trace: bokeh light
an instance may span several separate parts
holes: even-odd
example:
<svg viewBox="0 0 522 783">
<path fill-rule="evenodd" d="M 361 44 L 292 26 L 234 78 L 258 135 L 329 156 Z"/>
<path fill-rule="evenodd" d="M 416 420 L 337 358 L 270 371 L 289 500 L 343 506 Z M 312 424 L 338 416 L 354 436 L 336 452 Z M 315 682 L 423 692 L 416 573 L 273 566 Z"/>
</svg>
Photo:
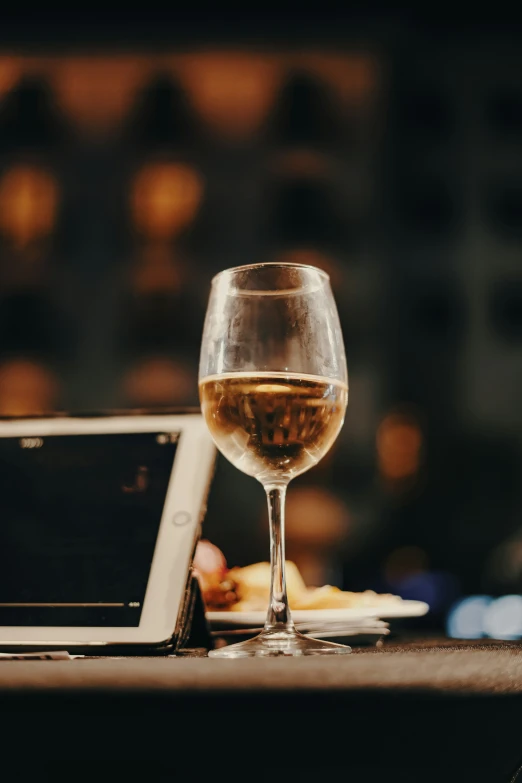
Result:
<svg viewBox="0 0 522 783">
<path fill-rule="evenodd" d="M 179 405 L 196 404 L 197 400 L 197 378 L 194 370 L 184 362 L 178 361 L 167 356 L 146 356 L 136 361 L 123 377 L 123 391 L 128 404 L 137 408 L 155 408 L 170 407 Z"/>
<path fill-rule="evenodd" d="M 484 612 L 483 621 L 484 633 L 491 638 L 508 640 L 513 639 L 517 639 L 522 637 L 522 596 L 518 595 L 505 595 L 491 602 Z"/>
<path fill-rule="evenodd" d="M 430 566 L 428 552 L 419 546 L 411 545 L 398 547 L 391 552 L 385 561 L 383 569 L 383 576 L 387 589 L 407 600 L 418 600 L 427 603 L 432 614 L 445 613 L 447 609 L 459 594 L 458 582 L 454 575 L 448 572 L 434 569 Z"/>
<path fill-rule="evenodd" d="M 486 611 L 492 602 L 492 597 L 485 595 L 478 595 L 474 596 L 470 596 L 460 600 L 452 606 L 448 614 L 446 626 L 447 633 L 451 638 L 478 639 L 483 637 L 485 632 L 484 623 L 484 619 Z"/>
<path fill-rule="evenodd" d="M 132 281 L 134 290 L 139 294 L 145 296 L 160 293 L 176 294 L 182 289 L 186 278 L 186 270 L 184 265 L 180 260 L 175 258 L 169 246 L 162 243 L 153 243 L 143 248 L 134 264 L 132 271 Z"/>
<path fill-rule="evenodd" d="M 187 57 L 181 63 L 184 81 L 195 109 L 206 123 L 222 136 L 238 139 L 255 132 L 262 123 L 270 107 L 278 79 L 278 65 L 272 58 L 238 53 L 214 53 L 210 52 Z"/>
<path fill-rule="evenodd" d="M 19 80 L 22 69 L 22 61 L 18 58 L 10 56 L 2 56 L 0 59 L 0 98 L 11 89 L 17 82 Z"/>
<path fill-rule="evenodd" d="M 50 172 L 40 168 L 26 165 L 16 165 L 7 170 L 0 180 L 0 231 L 17 248 L 22 249 L 32 242 L 38 241 L 50 235 L 55 225 L 59 191 L 57 182 Z"/>
<path fill-rule="evenodd" d="M 448 635 L 455 638 L 474 639 L 485 637 L 501 640 L 513 640 L 522 638 L 522 596 L 513 594 L 495 598 L 485 595 L 469 596 L 455 603 L 448 614 L 447 623 L 447 631 Z"/>
<path fill-rule="evenodd" d="M 360 104 L 374 98 L 379 85 L 380 67 L 379 62 L 368 52 L 361 52 L 357 53 L 352 52 L 347 56 L 318 52 L 305 54 L 300 57 L 295 58 L 295 62 L 301 67 L 309 69 L 316 73 L 322 78 L 328 81 L 343 100 L 353 104 Z"/>
<path fill-rule="evenodd" d="M 147 164 L 137 172 L 132 188 L 131 205 L 134 224 L 138 231 L 148 239 L 169 240 L 176 236 L 194 220 L 201 202 L 203 191 L 203 181 L 201 175 L 193 168 L 182 163 L 165 162 Z"/>
<path fill-rule="evenodd" d="M 277 176 L 294 177 L 330 177 L 335 171 L 334 164 L 328 156 L 314 150 L 304 149 L 295 149 L 291 148 L 275 154 L 272 165 L 272 170 Z"/>
<path fill-rule="evenodd" d="M 59 382 L 55 374 L 48 366 L 35 360 L 18 357 L 3 361 L 0 365 L 0 416 L 9 416 L 20 417 L 56 411 L 60 388 Z"/>
<path fill-rule="evenodd" d="M 420 469 L 423 441 L 423 435 L 417 418 L 412 414 L 400 412 L 392 412 L 383 419 L 378 427 L 376 439 L 378 468 L 382 477 L 391 482 L 395 482 L 414 477 Z"/>
<path fill-rule="evenodd" d="M 342 549 L 349 534 L 350 526 L 350 513 L 344 501 L 332 491 L 323 486 L 298 486 L 289 488 L 286 507 L 286 529 L 287 557 L 296 563 L 306 583 L 310 585 L 319 585 L 329 581 L 329 570 L 335 568 L 336 550 Z"/>
<path fill-rule="evenodd" d="M 143 80 L 143 64 L 138 57 L 77 57 L 58 62 L 52 70 L 56 88 L 57 100 L 79 128 L 85 131 L 104 131 L 117 125 L 130 109 L 137 88 Z M 108 73 L 112 74 L 107 78 Z"/>
</svg>

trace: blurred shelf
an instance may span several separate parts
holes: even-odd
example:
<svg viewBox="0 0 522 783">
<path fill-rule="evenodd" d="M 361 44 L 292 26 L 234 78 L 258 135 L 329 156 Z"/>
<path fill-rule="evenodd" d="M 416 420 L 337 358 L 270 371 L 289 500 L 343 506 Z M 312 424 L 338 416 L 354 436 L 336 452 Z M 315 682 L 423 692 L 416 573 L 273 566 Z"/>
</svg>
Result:
<svg viewBox="0 0 522 783">
<path fill-rule="evenodd" d="M 497 281 L 492 287 L 489 297 L 488 314 L 493 333 L 506 343 L 515 346 L 522 342 L 522 275 L 511 279 Z"/>
<path fill-rule="evenodd" d="M 54 152 L 70 140 L 70 131 L 63 117 L 57 109 L 51 87 L 46 79 L 38 76 L 25 75 L 7 94 L 0 105 L 0 148 L 4 155 L 22 151 L 27 155 L 43 154 Z"/>
<path fill-rule="evenodd" d="M 124 137 L 140 151 L 156 156 L 167 153 L 182 153 L 195 148 L 202 142 L 202 129 L 190 104 L 187 95 L 180 82 L 170 73 L 158 73 L 143 89 L 138 97 L 127 121 Z"/>
<path fill-rule="evenodd" d="M 482 208 L 484 221 L 497 236 L 510 240 L 518 242 L 522 240 L 522 184 L 519 178 L 511 175 L 502 180 L 498 179 L 490 180 L 487 184 L 484 191 Z"/>
<path fill-rule="evenodd" d="M 265 138 L 269 145 L 275 148 L 302 148 L 314 150 L 326 149 L 331 154 L 342 141 L 343 131 L 338 101 L 336 101 L 330 86 L 312 73 L 304 71 L 290 71 L 275 101 L 265 129 Z"/>
</svg>

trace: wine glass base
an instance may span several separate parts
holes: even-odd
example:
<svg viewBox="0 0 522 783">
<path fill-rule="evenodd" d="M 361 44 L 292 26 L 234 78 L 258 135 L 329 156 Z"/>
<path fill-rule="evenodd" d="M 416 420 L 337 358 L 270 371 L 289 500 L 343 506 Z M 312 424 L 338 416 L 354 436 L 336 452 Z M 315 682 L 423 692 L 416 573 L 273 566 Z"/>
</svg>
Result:
<svg viewBox="0 0 522 783">
<path fill-rule="evenodd" d="M 347 654 L 352 652 L 350 646 L 321 640 L 302 635 L 296 631 L 269 631 L 265 630 L 258 635 L 248 640 L 209 651 L 208 656 L 214 658 L 279 657 L 283 656 L 292 657 L 319 655 L 332 655 Z"/>
</svg>

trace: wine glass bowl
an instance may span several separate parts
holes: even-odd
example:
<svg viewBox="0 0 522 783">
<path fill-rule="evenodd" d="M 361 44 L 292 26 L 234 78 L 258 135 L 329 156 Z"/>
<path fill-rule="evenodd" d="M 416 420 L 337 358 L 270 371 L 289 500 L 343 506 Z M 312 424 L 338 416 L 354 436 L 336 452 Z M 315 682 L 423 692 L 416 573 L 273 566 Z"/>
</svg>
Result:
<svg viewBox="0 0 522 783">
<path fill-rule="evenodd" d="M 205 419 L 214 440 L 222 454 L 239 469 L 264 483 L 272 481 L 288 481 L 312 467 L 326 454 L 336 438 L 342 424 L 347 396 L 346 386 L 335 381 L 309 376 L 258 372 L 209 377 L 200 384 L 200 392 Z"/>
<path fill-rule="evenodd" d="M 284 501 L 288 482 L 314 465 L 329 451 L 342 426 L 348 399 L 347 367 L 340 323 L 328 276 L 321 269 L 301 264 L 273 263 L 237 267 L 220 272 L 213 280 L 206 316 L 200 356 L 199 387 L 202 411 L 210 433 L 220 452 L 240 470 L 260 481 L 267 494 L 270 525 L 271 559 L 271 589 L 266 623 L 260 634 L 248 641 L 211 651 L 211 657 L 238 657 L 287 655 L 336 654 L 350 652 L 350 647 L 309 638 L 298 633 L 292 621 L 286 593 L 284 538 Z"/>
</svg>

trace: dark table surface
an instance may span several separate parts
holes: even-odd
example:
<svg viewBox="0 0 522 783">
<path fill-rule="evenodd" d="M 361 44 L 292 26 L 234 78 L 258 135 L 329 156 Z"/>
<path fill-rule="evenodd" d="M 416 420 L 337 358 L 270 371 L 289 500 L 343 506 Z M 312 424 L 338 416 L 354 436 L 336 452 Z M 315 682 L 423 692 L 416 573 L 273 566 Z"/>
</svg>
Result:
<svg viewBox="0 0 522 783">
<path fill-rule="evenodd" d="M 465 642 L 443 639 L 387 641 L 382 648 L 355 648 L 352 655 L 331 658 L 218 660 L 206 658 L 96 658 L 65 661 L 0 661 L 0 724 L 3 754 L 19 746 L 20 732 L 31 735 L 30 750 L 23 762 L 56 778 L 57 764 L 76 761 L 84 772 L 103 779 L 141 770 L 148 779 L 173 780 L 172 769 L 186 763 L 191 770 L 219 772 L 243 764 L 282 770 L 293 769 L 296 781 L 338 772 L 343 780 L 365 781 L 487 781 L 491 783 L 512 781 L 522 760 L 522 644 L 490 641 Z"/>
<path fill-rule="evenodd" d="M 424 694 L 431 697 L 486 695 L 522 695 L 522 644 L 511 642 L 460 641 L 443 639 L 414 639 L 399 643 L 389 643 L 380 648 L 368 647 L 354 648 L 351 655 L 337 658 L 325 657 L 223 660 L 212 659 L 198 654 L 181 657 L 88 657 L 68 661 L 0 660 L 0 694 L 30 692 L 46 694 L 62 692 L 95 693 L 99 696 L 117 693 L 136 694 L 160 692 L 174 699 L 179 695 L 193 693 L 219 694 L 245 692 L 255 693 L 320 692 L 332 691 L 346 693 L 373 690 Z"/>
</svg>

